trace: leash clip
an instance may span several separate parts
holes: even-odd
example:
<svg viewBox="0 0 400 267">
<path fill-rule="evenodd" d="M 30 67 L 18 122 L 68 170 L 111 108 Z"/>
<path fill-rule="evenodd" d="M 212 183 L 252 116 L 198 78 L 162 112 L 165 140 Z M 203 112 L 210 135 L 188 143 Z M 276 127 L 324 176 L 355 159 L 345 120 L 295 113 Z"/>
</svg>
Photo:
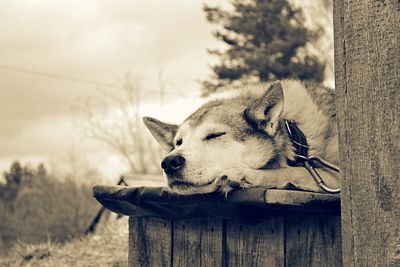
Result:
<svg viewBox="0 0 400 267">
<path fill-rule="evenodd" d="M 340 193 L 341 189 L 339 188 L 332 188 L 327 185 L 321 177 L 313 166 L 311 162 L 315 161 L 319 162 L 322 165 L 336 172 L 339 172 L 340 170 L 337 166 L 324 160 L 324 159 L 318 156 L 313 156 L 307 157 L 300 155 L 295 155 L 298 157 L 304 160 L 304 166 L 308 171 L 311 175 L 320 188 L 329 193 L 336 194 Z"/>
<path fill-rule="evenodd" d="M 306 137 L 305 137 L 304 133 L 300 130 L 295 121 L 291 120 L 285 120 L 285 126 L 296 151 L 296 159 L 288 161 L 289 166 L 298 166 L 300 165 L 305 167 L 311 175 L 320 188 L 327 192 L 335 194 L 340 193 L 340 189 L 331 188 L 328 186 L 326 184 L 313 166 L 313 162 L 316 161 L 322 165 L 336 172 L 340 171 L 337 166 L 328 162 L 322 158 L 318 156 L 308 156 L 308 152 L 309 148 Z"/>
</svg>

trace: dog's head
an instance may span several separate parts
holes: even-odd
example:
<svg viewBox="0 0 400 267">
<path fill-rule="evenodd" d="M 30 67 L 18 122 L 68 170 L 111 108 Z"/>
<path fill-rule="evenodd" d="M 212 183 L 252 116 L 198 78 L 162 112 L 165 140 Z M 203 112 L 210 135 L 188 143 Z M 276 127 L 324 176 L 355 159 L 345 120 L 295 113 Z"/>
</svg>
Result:
<svg viewBox="0 0 400 267">
<path fill-rule="evenodd" d="M 242 95 L 227 99 L 214 100 L 204 105 L 185 120 L 180 126 L 164 123 L 152 118 L 145 117 L 144 122 L 152 134 L 165 150 L 169 152 L 160 164 L 167 177 L 169 186 L 172 190 L 182 194 L 214 192 L 217 188 L 215 181 L 226 169 L 247 167 L 258 169 L 264 166 L 278 167 L 282 160 L 280 150 L 283 143 L 283 138 L 276 134 L 279 127 L 279 119 L 283 109 L 283 91 L 280 83 L 275 83 L 269 86 L 260 87 L 259 90 L 252 90 L 246 91 Z"/>
</svg>

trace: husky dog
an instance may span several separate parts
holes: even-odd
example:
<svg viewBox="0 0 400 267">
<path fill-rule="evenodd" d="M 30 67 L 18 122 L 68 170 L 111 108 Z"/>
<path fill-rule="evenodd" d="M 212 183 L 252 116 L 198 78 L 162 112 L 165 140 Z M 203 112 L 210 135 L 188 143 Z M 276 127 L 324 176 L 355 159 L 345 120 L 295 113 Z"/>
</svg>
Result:
<svg viewBox="0 0 400 267">
<path fill-rule="evenodd" d="M 317 155 L 333 163 L 338 163 L 338 142 L 334 90 L 315 84 L 302 82 L 295 80 L 283 80 L 278 82 L 261 84 L 235 91 L 231 97 L 213 100 L 205 104 L 185 120 L 180 126 L 166 123 L 147 117 L 142 120 L 155 138 L 168 153 L 161 163 L 170 187 L 173 191 L 183 194 L 206 193 L 220 190 L 225 194 L 237 187 L 244 188 L 254 187 L 285 188 L 292 186 L 304 190 L 322 192 L 304 167 L 288 167 L 288 161 L 295 159 L 295 149 L 285 126 L 285 120 L 295 121 L 307 140 L 309 155 Z M 334 173 L 325 169 L 317 170 L 329 186 L 339 187 L 339 182 Z"/>
</svg>

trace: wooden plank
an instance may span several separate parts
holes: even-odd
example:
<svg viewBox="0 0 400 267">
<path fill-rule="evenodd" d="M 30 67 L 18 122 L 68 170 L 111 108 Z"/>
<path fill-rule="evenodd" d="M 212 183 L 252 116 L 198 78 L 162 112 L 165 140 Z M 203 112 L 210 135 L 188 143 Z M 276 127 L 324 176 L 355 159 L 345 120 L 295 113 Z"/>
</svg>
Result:
<svg viewBox="0 0 400 267">
<path fill-rule="evenodd" d="M 223 262 L 224 248 L 222 240 L 224 235 L 223 230 L 222 220 L 213 218 L 201 218 L 199 219 L 190 219 L 174 221 L 173 234 L 174 237 L 173 242 L 173 266 L 176 267 L 180 266 L 184 267 L 209 266 L 223 266 Z"/>
<path fill-rule="evenodd" d="M 171 266 L 171 221 L 162 219 L 152 218 L 137 218 L 129 217 L 129 266 L 135 267 L 140 266 Z"/>
<path fill-rule="evenodd" d="M 333 267 L 342 266 L 341 239 L 340 216 L 316 215 L 291 215 L 286 217 L 285 218 L 286 251 L 285 256 L 286 266 L 291 266 L 320 267 L 318 266 Z"/>
<path fill-rule="evenodd" d="M 344 266 L 400 266 L 400 129 L 400 30 L 400 5 L 397 1 L 341 0 L 334 0 L 335 53 L 335 68 L 337 99 L 339 142 L 342 176 L 342 202 L 343 260 Z"/>
<path fill-rule="evenodd" d="M 228 221 L 227 226 L 227 266 L 244 266 L 242 267 L 255 266 L 284 266 L 284 232 L 283 217 L 276 217 L 278 218 L 271 219 L 261 224 L 255 225 L 246 225 L 234 223 Z"/>
<path fill-rule="evenodd" d="M 318 202 L 322 204 L 329 202 L 340 202 L 340 194 L 330 194 L 320 193 L 301 191 L 290 190 L 270 189 L 265 190 L 265 204 L 275 204 L 284 205 L 301 206 L 306 205 L 313 202 Z"/>
<path fill-rule="evenodd" d="M 314 212 L 327 212 L 340 214 L 340 194 L 330 194 L 320 193 L 301 191 L 288 190 L 270 189 L 265 190 L 265 204 L 272 206 L 282 206 L 282 208 L 293 208 L 298 210 Z"/>
</svg>

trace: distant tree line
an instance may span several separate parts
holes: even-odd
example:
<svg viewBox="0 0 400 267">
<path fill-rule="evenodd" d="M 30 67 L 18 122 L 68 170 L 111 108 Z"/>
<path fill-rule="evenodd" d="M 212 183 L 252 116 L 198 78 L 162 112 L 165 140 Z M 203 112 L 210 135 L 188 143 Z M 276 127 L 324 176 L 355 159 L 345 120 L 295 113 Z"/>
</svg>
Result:
<svg viewBox="0 0 400 267">
<path fill-rule="evenodd" d="M 75 179 L 55 177 L 48 172 L 43 164 L 39 164 L 37 168 L 22 165 L 16 161 L 11 166 L 3 175 L 6 183 L 0 183 L 0 251 L 10 247 L 17 240 L 29 243 L 35 243 L 47 241 L 48 239 L 61 242 L 76 237 L 83 235 L 87 227 L 97 211 L 99 206 L 91 196 L 91 186 L 86 184 L 78 183 Z"/>
</svg>

